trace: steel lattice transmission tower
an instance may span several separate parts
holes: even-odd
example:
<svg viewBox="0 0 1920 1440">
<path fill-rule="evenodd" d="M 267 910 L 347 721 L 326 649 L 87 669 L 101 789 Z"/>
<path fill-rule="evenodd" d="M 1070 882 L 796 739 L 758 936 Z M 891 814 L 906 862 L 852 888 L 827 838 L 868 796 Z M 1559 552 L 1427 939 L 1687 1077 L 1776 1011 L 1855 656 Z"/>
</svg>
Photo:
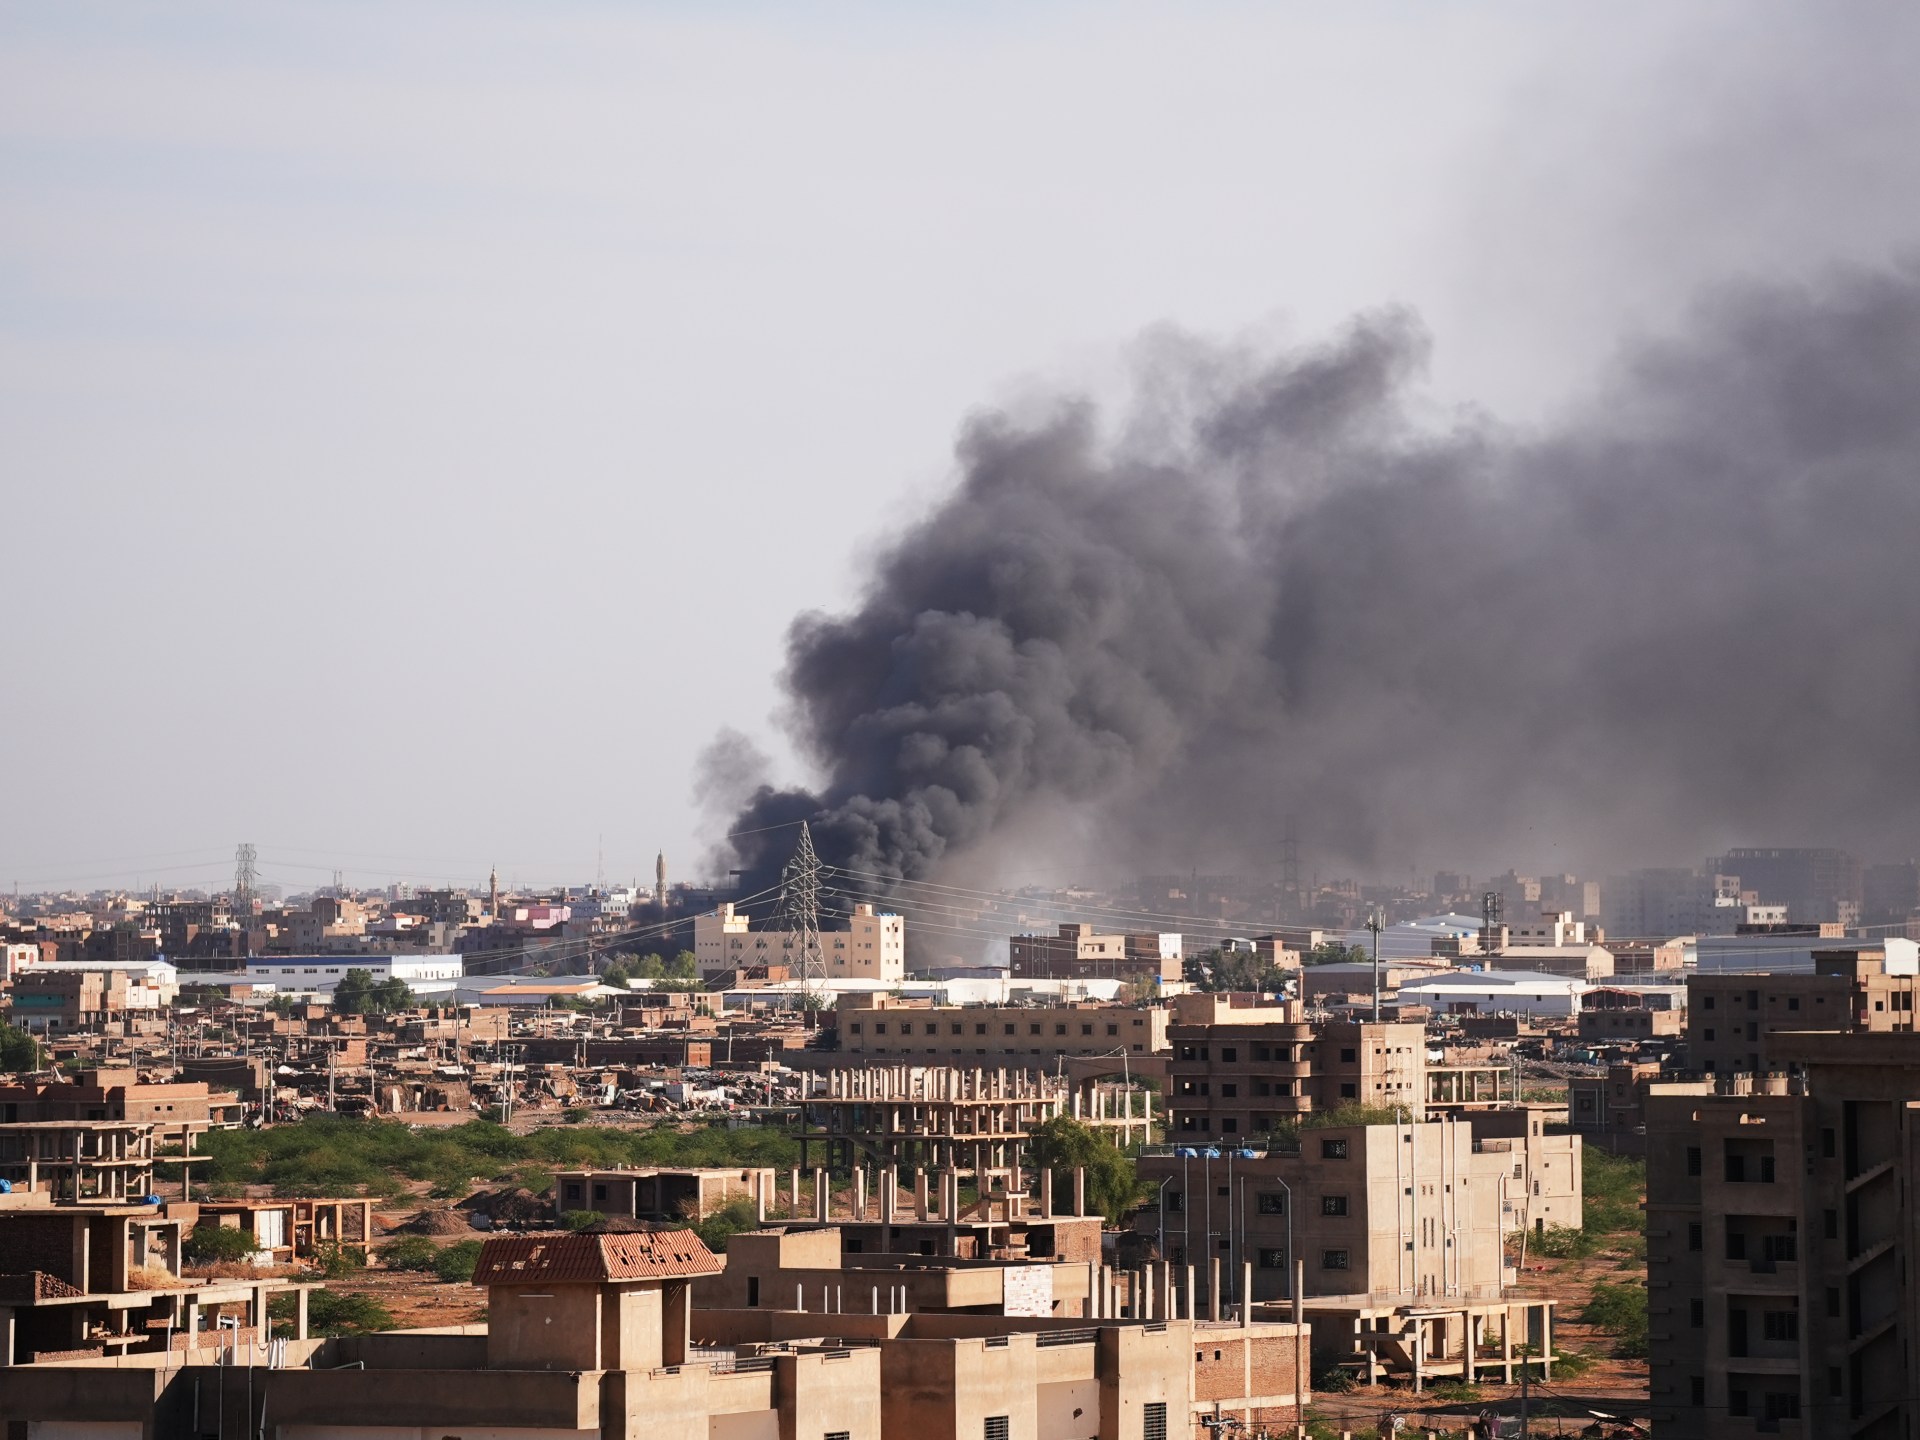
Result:
<svg viewBox="0 0 1920 1440">
<path fill-rule="evenodd" d="M 250 916 L 258 888 L 257 859 L 256 845 L 244 842 L 237 847 L 232 910 L 237 920 Z"/>
<path fill-rule="evenodd" d="M 821 1001 L 820 992 L 825 979 L 823 951 L 819 931 L 820 864 L 812 843 L 808 824 L 802 821 L 795 850 L 782 871 L 776 928 L 785 933 L 798 953 L 796 957 L 800 972 L 802 1003 L 809 1010 L 817 1009 Z"/>
</svg>

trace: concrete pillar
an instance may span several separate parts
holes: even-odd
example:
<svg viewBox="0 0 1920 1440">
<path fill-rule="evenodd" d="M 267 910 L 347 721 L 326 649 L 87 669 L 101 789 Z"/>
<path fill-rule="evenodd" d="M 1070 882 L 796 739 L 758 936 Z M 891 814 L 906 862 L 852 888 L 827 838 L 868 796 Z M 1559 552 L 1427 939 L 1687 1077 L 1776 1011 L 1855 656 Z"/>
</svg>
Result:
<svg viewBox="0 0 1920 1440">
<path fill-rule="evenodd" d="M 1102 1289 L 1100 1282 L 1099 1268 L 1092 1262 L 1087 1262 L 1087 1300 L 1086 1305 L 1087 1313 L 1090 1318 L 1102 1318 L 1101 1311 Z"/>
<path fill-rule="evenodd" d="M 295 1333 L 293 1339 L 302 1340 L 309 1338 L 309 1290 L 303 1286 L 296 1293 Z"/>
<path fill-rule="evenodd" d="M 929 1180 L 928 1173 L 924 1167 L 916 1168 L 914 1181 L 915 1197 L 914 1202 L 916 1219 L 924 1223 L 929 1217 Z"/>
<path fill-rule="evenodd" d="M 1159 1299 L 1157 1318 L 1167 1320 L 1177 1318 L 1174 1301 L 1175 1291 L 1172 1265 L 1163 1259 L 1157 1263 L 1158 1267 Z"/>
<path fill-rule="evenodd" d="M 768 1209 L 766 1189 L 767 1174 L 756 1170 L 754 1182 L 754 1193 L 756 1224 L 763 1226 L 766 1222 Z"/>
<path fill-rule="evenodd" d="M 791 1168 L 789 1217 L 796 1220 L 800 1218 L 802 1213 L 800 1201 L 800 1169 L 797 1165 Z"/>
<path fill-rule="evenodd" d="M 13 1365 L 16 1326 L 15 1311 L 12 1307 L 0 1307 L 0 1369 Z"/>
<path fill-rule="evenodd" d="M 863 1222 L 866 1218 L 866 1168 L 863 1162 L 854 1167 L 853 1176 L 852 1217 Z"/>
<path fill-rule="evenodd" d="M 815 1220 L 824 1223 L 830 1218 L 830 1198 L 829 1171 L 823 1167 L 817 1167 L 814 1173 L 815 1195 Z"/>
<path fill-rule="evenodd" d="M 1221 1263 L 1217 1254 L 1210 1258 L 1208 1277 L 1208 1318 L 1215 1323 L 1222 1319 L 1221 1306 Z"/>
<path fill-rule="evenodd" d="M 1043 1168 L 1040 1172 L 1040 1215 L 1042 1219 L 1051 1219 L 1053 1215 L 1053 1171 L 1049 1168 Z"/>
<path fill-rule="evenodd" d="M 1189 1262 L 1184 1268 L 1184 1292 L 1182 1317 L 1190 1322 L 1199 1319 L 1196 1301 L 1196 1267 Z"/>
<path fill-rule="evenodd" d="M 1074 1174 L 1074 1205 L 1073 1214 L 1077 1217 L 1084 1217 L 1086 1213 L 1085 1183 L 1086 1177 L 1084 1167 L 1075 1167 Z"/>
<path fill-rule="evenodd" d="M 1251 1262 L 1243 1262 L 1241 1269 L 1241 1293 L 1240 1316 L 1242 1328 L 1250 1328 L 1251 1322 L 1253 1275 L 1253 1266 Z"/>
<path fill-rule="evenodd" d="M 897 1170 L 892 1166 L 882 1168 L 879 1174 L 880 1193 L 879 1198 L 879 1219 L 881 1223 L 891 1226 L 894 1220 L 897 1200 Z"/>
</svg>

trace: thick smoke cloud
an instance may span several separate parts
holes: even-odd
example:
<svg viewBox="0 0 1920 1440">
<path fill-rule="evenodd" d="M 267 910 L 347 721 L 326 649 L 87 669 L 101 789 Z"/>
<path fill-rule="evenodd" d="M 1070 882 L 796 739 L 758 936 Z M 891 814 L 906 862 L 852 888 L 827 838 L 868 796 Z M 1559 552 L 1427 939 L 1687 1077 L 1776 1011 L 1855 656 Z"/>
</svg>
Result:
<svg viewBox="0 0 1920 1440">
<path fill-rule="evenodd" d="M 1037 419 L 985 414 L 964 429 L 956 490 L 881 556 L 865 599 L 850 615 L 805 615 L 792 628 L 785 681 L 796 739 L 824 777 L 817 791 L 760 789 L 732 822 L 750 883 L 768 883 L 805 815 L 827 859 L 889 876 L 925 877 L 956 860 L 1073 836 L 1081 851 L 1049 862 L 1270 868 L 1289 815 L 1317 858 L 1367 867 L 1545 858 L 1593 867 L 1743 842 L 1910 846 L 1920 759 L 1920 274 L 1903 271 L 1835 275 L 1801 289 L 1730 289 L 1703 303 L 1678 336 L 1628 353 L 1579 413 L 1541 433 L 1512 434 L 1484 417 L 1426 417 L 1417 388 L 1429 341 L 1414 316 L 1367 315 L 1325 346 L 1264 357 L 1178 339 L 1157 343 L 1127 412 L 1106 422 L 1088 402 L 1057 403 Z"/>
</svg>

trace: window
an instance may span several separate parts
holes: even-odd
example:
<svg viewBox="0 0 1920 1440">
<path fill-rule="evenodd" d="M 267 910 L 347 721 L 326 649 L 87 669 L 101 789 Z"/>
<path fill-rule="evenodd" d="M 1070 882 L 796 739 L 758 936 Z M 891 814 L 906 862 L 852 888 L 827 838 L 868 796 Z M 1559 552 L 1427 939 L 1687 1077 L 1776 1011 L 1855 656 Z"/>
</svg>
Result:
<svg viewBox="0 0 1920 1440">
<path fill-rule="evenodd" d="M 1700 1146 L 1688 1146 L 1686 1150 L 1686 1174 L 1691 1177 L 1699 1177 L 1702 1172 L 1702 1151 Z"/>
<path fill-rule="evenodd" d="M 1347 1159 L 1349 1154 L 1349 1141 L 1345 1139 L 1323 1139 L 1321 1143 L 1321 1152 L 1323 1159 Z"/>
<path fill-rule="evenodd" d="M 1687 1247 L 1689 1251 L 1698 1252 L 1703 1250 L 1703 1228 L 1699 1222 L 1693 1222 L 1688 1224 L 1688 1243 Z"/>
<path fill-rule="evenodd" d="M 1354 1063 L 1357 1059 L 1357 1052 L 1353 1047 L 1342 1048 L 1340 1058 L 1343 1063 Z"/>
<path fill-rule="evenodd" d="M 1825 1239 L 1832 1240 L 1838 1239 L 1838 1212 L 1834 1209 L 1825 1209 L 1823 1213 L 1823 1235 Z"/>
<path fill-rule="evenodd" d="M 1081 1034 L 1084 1036 L 1090 1036 L 1094 1033 L 1092 1024 L 1088 1023 L 1081 1025 Z"/>
<path fill-rule="evenodd" d="M 1322 1212 L 1323 1216 L 1345 1217 L 1349 1214 L 1348 1197 L 1344 1195 L 1323 1195 L 1322 1200 Z"/>
<path fill-rule="evenodd" d="M 1694 1299 L 1690 1301 L 1689 1316 L 1689 1321 L 1691 1328 L 1704 1328 L 1704 1301 L 1700 1299 Z"/>
<path fill-rule="evenodd" d="M 760 1281 L 758 1276 L 748 1276 L 747 1280 L 746 1293 L 746 1305 L 751 1308 L 758 1307 L 760 1302 Z"/>
<path fill-rule="evenodd" d="M 1323 1270 L 1331 1270 L 1344 1271 L 1350 1269 L 1350 1258 L 1349 1251 L 1342 1249 L 1323 1250 L 1321 1262 Z"/>
<path fill-rule="evenodd" d="M 1355 1083 L 1342 1083 L 1340 1087 L 1340 1093 L 1342 1098 L 1357 1098 L 1357 1089 Z"/>
<path fill-rule="evenodd" d="M 1274 1248 L 1264 1248 L 1259 1250 L 1259 1266 L 1264 1269 L 1286 1269 L 1285 1250 Z"/>
<path fill-rule="evenodd" d="M 1831 1318 L 1838 1318 L 1841 1312 L 1840 1303 L 1840 1290 L 1836 1287 L 1825 1287 L 1825 1307 L 1827 1316 Z"/>
<path fill-rule="evenodd" d="M 834 1432 L 825 1432 L 822 1440 L 850 1440 L 850 1432 L 846 1431 L 838 1431 Z"/>
<path fill-rule="evenodd" d="M 876 1022 L 874 1029 L 875 1035 L 882 1035 L 887 1033 L 887 1022 Z"/>
<path fill-rule="evenodd" d="M 1704 999 L 1702 1009 L 1711 1010 L 1715 1008 L 1715 996 L 1708 994 Z"/>
<path fill-rule="evenodd" d="M 1010 1440 L 1010 1421 L 1007 1415 L 985 1417 L 984 1422 L 983 1440 Z"/>
<path fill-rule="evenodd" d="M 1821 1133 L 1821 1152 L 1823 1158 L 1836 1158 L 1836 1131 L 1831 1128 L 1822 1128 Z"/>
<path fill-rule="evenodd" d="M 1227 1082 L 1222 1085 L 1221 1096 L 1229 1098 L 1237 1097 L 1237 1084 L 1232 1082 Z"/>
<path fill-rule="evenodd" d="M 1228 1046 L 1222 1048 L 1222 1060 L 1225 1062 L 1232 1062 L 1237 1061 L 1237 1047 Z"/>
<path fill-rule="evenodd" d="M 1767 1341 L 1790 1342 L 1799 1339 L 1798 1314 L 1796 1310 L 1772 1310 L 1763 1313 L 1762 1335 Z"/>
<path fill-rule="evenodd" d="M 1184 1199 L 1183 1192 L 1170 1189 L 1167 1193 L 1167 1208 L 1169 1212 L 1176 1213 L 1182 1212 L 1184 1208 Z"/>
<path fill-rule="evenodd" d="M 1257 1196 L 1258 1213 L 1269 1215 L 1279 1215 L 1285 1213 L 1284 1201 L 1285 1197 L 1283 1193 L 1262 1193 Z"/>
<path fill-rule="evenodd" d="M 1763 1411 L 1765 1420 L 1775 1422 L 1786 1419 L 1799 1419 L 1801 1413 L 1798 1392 L 1771 1391 L 1765 1395 Z"/>
<path fill-rule="evenodd" d="M 1143 1440 L 1167 1440 L 1167 1405 L 1165 1401 L 1144 1403 L 1142 1407 L 1143 1423 Z"/>
<path fill-rule="evenodd" d="M 1693 1406 L 1700 1407 L 1705 1406 L 1705 1382 L 1703 1376 L 1691 1376 L 1690 1381 L 1690 1402 Z"/>
</svg>

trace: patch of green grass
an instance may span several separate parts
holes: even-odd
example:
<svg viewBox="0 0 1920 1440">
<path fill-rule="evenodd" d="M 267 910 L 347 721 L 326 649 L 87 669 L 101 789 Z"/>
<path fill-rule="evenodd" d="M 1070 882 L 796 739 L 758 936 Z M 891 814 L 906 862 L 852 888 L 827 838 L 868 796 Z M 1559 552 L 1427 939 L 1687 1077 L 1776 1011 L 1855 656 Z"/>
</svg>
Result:
<svg viewBox="0 0 1920 1440">
<path fill-rule="evenodd" d="M 401 1123 L 323 1115 L 267 1129 L 210 1131 L 196 1138 L 196 1152 L 211 1159 L 196 1171 L 196 1181 L 219 1189 L 265 1184 L 282 1196 L 398 1194 L 408 1182 L 429 1182 L 440 1196 L 466 1195 L 473 1179 L 517 1173 L 522 1183 L 538 1191 L 556 1168 L 604 1168 L 648 1166 L 789 1167 L 798 1160 L 798 1144 L 781 1129 L 706 1127 L 687 1134 L 663 1126 L 640 1131 L 593 1125 L 549 1127 L 521 1136 L 483 1119 L 433 1131 L 416 1131 Z"/>
<path fill-rule="evenodd" d="M 332 1337 L 373 1332 L 395 1328 L 396 1319 L 387 1307 L 369 1296 L 343 1293 L 323 1288 L 308 1293 L 308 1322 L 310 1335 Z M 282 1295 L 269 1300 L 269 1318 L 274 1336 L 291 1338 L 294 1333 L 297 1301 L 293 1295 Z"/>
</svg>

